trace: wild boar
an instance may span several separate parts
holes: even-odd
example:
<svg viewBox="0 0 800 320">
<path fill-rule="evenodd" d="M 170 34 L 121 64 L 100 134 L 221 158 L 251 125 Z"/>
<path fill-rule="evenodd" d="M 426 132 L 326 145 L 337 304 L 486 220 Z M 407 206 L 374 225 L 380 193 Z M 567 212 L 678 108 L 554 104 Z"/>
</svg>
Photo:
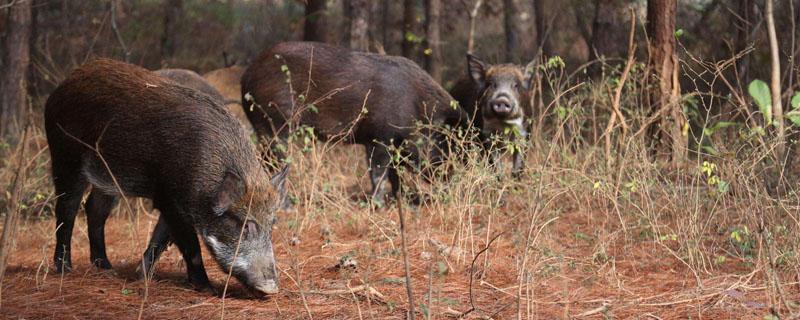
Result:
<svg viewBox="0 0 800 320">
<path fill-rule="evenodd" d="M 252 132 L 252 128 L 249 123 L 242 109 L 239 98 L 239 78 L 241 74 L 234 80 L 236 93 L 232 98 L 229 93 L 231 89 L 225 86 L 220 86 L 219 77 L 211 78 L 218 81 L 213 82 L 191 70 L 183 69 L 161 69 L 154 72 L 179 84 L 199 91 L 207 94 L 224 106 L 236 117 L 247 132 Z M 224 70 L 231 68 L 219 69 Z"/>
<path fill-rule="evenodd" d="M 445 155 L 442 151 L 445 137 L 431 130 L 414 130 L 417 123 L 428 124 L 432 127 L 459 126 L 467 119 L 465 111 L 456 107 L 450 95 L 423 70 L 406 58 L 353 51 L 327 44 L 310 42 L 285 42 L 266 50 L 251 64 L 242 77 L 242 99 L 246 113 L 257 134 L 262 138 L 276 137 L 285 141 L 291 126 L 309 126 L 320 139 L 342 138 L 351 143 L 365 145 L 372 186 L 371 199 L 380 203 L 386 193 L 382 183 L 387 177 L 392 186 L 392 194 L 396 196 L 399 186 L 399 178 L 392 164 L 391 148 L 401 148 L 414 164 L 426 159 L 431 163 L 439 163 Z M 415 144 L 420 138 L 426 141 L 421 148 Z M 280 158 L 282 153 L 273 146 L 273 150 Z"/>
<path fill-rule="evenodd" d="M 198 289 L 213 291 L 203 265 L 197 234 L 203 239 L 217 262 L 226 272 L 231 269 L 236 278 L 256 294 L 274 293 L 278 290 L 277 275 L 271 239 L 272 212 L 281 196 L 276 191 L 285 177 L 285 171 L 270 180 L 261 164 L 256 150 L 237 121 L 214 99 L 193 89 L 178 85 L 142 68 L 113 60 L 97 59 L 79 67 L 49 96 L 45 108 L 45 129 L 51 156 L 53 181 L 58 199 L 56 205 L 57 230 L 54 260 L 57 271 L 71 270 L 71 239 L 75 218 L 85 191 L 91 186 L 86 209 L 92 263 L 101 268 L 112 268 L 105 249 L 104 228 L 107 217 L 121 196 L 150 198 L 161 213 L 159 223 L 167 233 L 156 232 L 151 243 L 162 243 L 171 238 L 178 247 L 185 261 L 189 280 Z"/>
<path fill-rule="evenodd" d="M 244 112 L 241 102 L 241 87 L 240 83 L 241 77 L 245 70 L 242 66 L 235 65 L 228 67 L 214 70 L 207 73 L 203 74 L 203 78 L 212 86 L 218 90 L 220 94 L 224 97 L 226 108 L 234 114 L 242 123 L 249 132 L 253 131 L 252 127 Z"/>
<path fill-rule="evenodd" d="M 179 84 L 199 91 L 208 95 L 220 104 L 225 104 L 225 99 L 218 90 L 209 83 L 200 75 L 193 71 L 185 69 L 161 69 L 154 71 L 156 74 L 169 79 Z"/>
<path fill-rule="evenodd" d="M 532 115 L 530 87 L 534 72 L 534 62 L 529 63 L 526 67 L 510 64 L 489 65 L 469 53 L 467 56 L 468 76 L 460 79 L 449 92 L 468 113 L 471 119 L 474 119 L 475 127 L 481 130 L 480 137 L 484 144 L 484 150 L 491 150 L 491 144 L 499 135 L 504 137 L 500 140 L 507 142 L 511 139 L 528 137 L 526 118 Z M 524 162 L 518 148 L 512 148 L 513 160 L 512 173 L 517 177 L 524 169 Z M 489 151 L 493 153 L 490 159 L 494 161 L 496 151 Z"/>
</svg>

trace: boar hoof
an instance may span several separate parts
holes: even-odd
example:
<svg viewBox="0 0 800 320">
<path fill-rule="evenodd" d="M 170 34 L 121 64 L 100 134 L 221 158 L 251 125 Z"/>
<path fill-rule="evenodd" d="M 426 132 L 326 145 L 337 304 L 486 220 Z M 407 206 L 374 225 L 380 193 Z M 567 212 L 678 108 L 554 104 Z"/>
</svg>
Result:
<svg viewBox="0 0 800 320">
<path fill-rule="evenodd" d="M 57 273 L 67 273 L 72 271 L 72 267 L 71 262 L 67 261 L 57 260 L 55 263 L 55 269 Z"/>
<path fill-rule="evenodd" d="M 93 265 L 98 268 L 107 270 L 112 269 L 112 266 L 108 259 L 104 259 L 100 258 L 101 259 L 93 259 Z"/>
</svg>

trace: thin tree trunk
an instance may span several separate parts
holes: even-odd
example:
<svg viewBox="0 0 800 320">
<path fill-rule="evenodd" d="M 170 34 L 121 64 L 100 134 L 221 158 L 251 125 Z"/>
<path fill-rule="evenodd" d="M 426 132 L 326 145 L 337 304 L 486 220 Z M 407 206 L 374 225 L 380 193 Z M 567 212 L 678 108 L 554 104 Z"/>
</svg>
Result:
<svg viewBox="0 0 800 320">
<path fill-rule="evenodd" d="M 776 128 L 777 152 L 779 161 L 783 161 L 785 146 L 785 129 L 781 93 L 780 52 L 775 28 L 774 15 L 773 11 L 774 7 L 772 0 L 766 0 L 766 8 L 765 12 L 770 49 L 771 59 L 771 82 L 770 86 L 772 95 L 772 111 L 774 119 L 773 121 Z"/>
<path fill-rule="evenodd" d="M 474 54 L 474 43 L 475 33 L 477 21 L 477 17 L 483 4 L 483 0 L 476 0 L 473 7 L 468 13 L 470 19 L 469 22 L 470 23 L 469 28 L 467 50 L 467 54 Z"/>
<path fill-rule="evenodd" d="M 30 62 L 30 44 L 29 39 L 31 31 L 31 1 L 22 1 L 15 4 L 9 9 L 8 18 L 8 31 L 2 46 L 4 66 L 4 71 L 0 76 L 0 138 L 5 138 L 14 145 L 21 130 L 21 121 L 27 105 L 26 97 L 27 91 L 27 74 Z"/>
<path fill-rule="evenodd" d="M 308 1 L 305 7 L 305 16 L 303 40 L 306 41 L 311 41 L 328 42 L 329 38 L 328 33 L 327 0 L 308 0 Z"/>
<path fill-rule="evenodd" d="M 650 143 L 653 152 L 657 152 L 660 145 L 664 142 L 670 143 L 669 154 L 673 165 L 678 165 L 684 161 L 687 153 L 688 138 L 682 134 L 687 121 L 678 102 L 680 91 L 678 80 L 678 60 L 675 52 L 676 42 L 674 35 L 676 23 L 677 0 L 649 0 L 647 10 L 647 30 L 651 40 L 649 45 L 650 59 L 650 74 L 656 84 L 650 98 L 651 110 L 654 114 L 660 115 L 657 122 L 651 128 L 650 138 L 655 140 Z"/>
<path fill-rule="evenodd" d="M 752 0 L 738 0 L 738 9 L 737 7 L 738 18 L 733 19 L 736 30 L 735 50 L 734 54 L 737 54 L 747 49 L 751 44 L 750 36 L 752 32 L 752 24 L 754 16 Z M 748 84 L 750 80 L 749 75 L 749 67 L 752 55 L 747 55 L 737 61 L 737 71 L 740 84 Z"/>
<path fill-rule="evenodd" d="M 549 29 L 550 21 L 545 7 L 544 0 L 532 0 L 534 9 L 534 20 L 536 32 L 537 50 L 541 50 L 544 56 L 552 56 L 552 49 L 549 43 Z"/>
<path fill-rule="evenodd" d="M 506 39 L 506 61 L 517 63 L 525 63 L 534 56 L 538 45 L 534 4 L 530 1 L 514 0 L 504 0 L 504 24 Z"/>
<path fill-rule="evenodd" d="M 442 50 L 440 30 L 441 24 L 440 17 L 442 10 L 442 0 L 426 0 L 425 3 L 426 18 L 425 22 L 426 36 L 425 40 L 424 61 L 425 68 L 436 82 L 441 83 L 442 79 Z"/>
<path fill-rule="evenodd" d="M 368 20 L 370 8 L 367 0 L 347 0 L 345 5 L 348 7 L 346 11 L 349 13 L 349 45 L 352 50 L 369 51 Z"/>
<path fill-rule="evenodd" d="M 416 34 L 418 28 L 416 1 L 414 0 L 404 0 L 402 38 L 403 36 L 402 47 L 402 52 L 403 56 L 416 61 L 417 45 L 417 40 L 418 36 Z"/>
<path fill-rule="evenodd" d="M 606 58 L 621 58 L 624 51 L 625 42 L 624 33 L 620 26 L 624 25 L 622 22 L 626 20 L 622 8 L 624 4 L 621 0 L 595 0 L 595 6 L 594 19 L 593 19 L 589 41 L 589 61 L 602 60 Z M 595 79 L 602 75 L 602 64 L 597 63 L 590 65 L 587 71 L 592 78 Z"/>
<path fill-rule="evenodd" d="M 164 30 L 161 39 L 161 52 L 162 58 L 169 58 L 174 55 L 177 47 L 177 31 L 179 27 L 183 8 L 183 0 L 166 0 L 164 10 Z"/>
<path fill-rule="evenodd" d="M 382 0 L 381 16 L 382 22 L 382 44 L 387 54 L 396 55 L 402 55 L 403 37 L 404 25 L 402 13 L 403 13 L 403 2 L 395 0 Z"/>
<path fill-rule="evenodd" d="M 519 62 L 520 58 L 520 50 L 519 37 L 521 33 L 519 29 L 520 25 L 520 20 L 518 15 L 519 9 L 514 0 L 503 0 L 504 10 L 504 23 L 506 46 L 505 50 L 506 57 L 506 61 L 513 62 Z"/>
</svg>

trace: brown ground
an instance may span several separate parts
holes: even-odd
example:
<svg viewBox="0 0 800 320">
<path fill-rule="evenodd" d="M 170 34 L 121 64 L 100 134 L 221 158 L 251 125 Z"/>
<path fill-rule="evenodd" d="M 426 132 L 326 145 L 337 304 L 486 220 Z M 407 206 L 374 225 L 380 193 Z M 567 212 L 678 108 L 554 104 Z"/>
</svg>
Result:
<svg viewBox="0 0 800 320">
<path fill-rule="evenodd" d="M 146 288 L 143 282 L 135 279 L 135 264 L 155 219 L 144 214 L 136 223 L 122 217 L 110 218 L 107 233 L 109 255 L 117 271 L 105 272 L 90 268 L 84 218 L 79 217 L 73 242 L 75 271 L 62 275 L 48 271 L 53 249 L 53 220 L 25 221 L 3 285 L 1 315 L 6 318 L 124 318 L 154 318 L 215 319 L 224 318 L 281 318 L 352 319 L 357 318 L 402 319 L 406 310 L 405 288 L 399 279 L 403 276 L 402 257 L 391 248 L 400 244 L 399 236 L 387 231 L 391 242 L 368 226 L 342 224 L 332 225 L 328 245 L 319 233 L 320 225 L 311 223 L 298 246 L 289 246 L 290 234 L 277 230 L 274 238 L 281 276 L 282 293 L 265 300 L 256 300 L 248 296 L 235 281 L 231 281 L 228 298 L 224 300 L 194 291 L 187 286 L 178 252 L 173 246 L 158 264 L 157 279 Z M 603 317 L 652 319 L 699 318 L 707 319 L 742 318 L 761 319 L 766 313 L 765 289 L 747 285 L 724 291 L 749 273 L 741 262 L 730 260 L 718 273 L 701 274 L 702 288 L 688 269 L 655 242 L 643 241 L 626 247 L 610 246 L 608 254 L 612 258 L 603 263 L 592 260 L 593 246 L 575 236 L 578 232 L 589 235 L 595 227 L 589 214 L 574 212 L 565 214 L 550 226 L 552 238 L 543 240 L 557 255 L 536 260 L 538 270 L 552 270 L 534 274 L 531 303 L 523 302 L 522 309 L 536 319 L 568 318 L 607 305 L 607 311 L 593 313 L 589 318 Z M 452 255 L 443 264 L 433 263 L 433 282 L 429 283 L 430 262 L 422 252 L 433 252 L 423 231 L 430 222 L 424 215 L 414 213 L 409 226 L 410 256 L 417 309 L 421 303 L 428 304 L 426 293 L 429 289 L 434 292 L 433 315 L 442 319 L 446 309 L 462 311 L 469 309 L 469 260 Z M 511 319 L 516 311 L 516 266 L 511 237 L 501 235 L 488 253 L 488 268 L 483 269 L 483 256 L 476 264 L 484 280 L 475 280 L 473 292 L 477 310 L 470 317 L 491 315 L 496 319 Z M 367 301 L 364 294 L 322 294 L 318 292 L 361 286 L 367 280 L 385 298 Z M 224 275 L 206 253 L 206 265 L 213 283 L 220 289 L 224 286 Z M 345 254 L 354 255 L 359 264 L 356 270 L 336 270 L 333 265 Z M 396 215 L 396 210 L 375 212 L 376 224 L 389 224 Z M 453 237 L 432 232 L 431 236 L 446 243 Z M 475 247 L 482 248 L 486 239 L 477 236 Z M 795 284 L 790 286 L 795 298 L 800 297 Z M 303 292 L 298 288 L 297 281 L 302 282 Z"/>
</svg>

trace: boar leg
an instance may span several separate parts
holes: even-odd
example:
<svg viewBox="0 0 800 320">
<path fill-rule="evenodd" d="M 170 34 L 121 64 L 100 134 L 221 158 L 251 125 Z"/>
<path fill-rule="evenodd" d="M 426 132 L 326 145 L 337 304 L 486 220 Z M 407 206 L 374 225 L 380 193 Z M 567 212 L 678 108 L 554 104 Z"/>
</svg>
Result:
<svg viewBox="0 0 800 320">
<path fill-rule="evenodd" d="M 522 173 L 524 169 L 524 161 L 522 153 L 516 150 L 515 150 L 513 154 L 513 159 L 512 176 L 516 179 L 520 179 L 522 175 Z"/>
<path fill-rule="evenodd" d="M 95 187 L 90 194 L 86 203 L 86 213 L 88 228 L 88 233 L 90 245 L 90 257 L 92 264 L 102 269 L 111 269 L 112 267 L 106 253 L 104 233 L 104 227 L 107 219 L 110 213 L 116 205 L 118 198 L 112 195 L 106 195 L 101 193 Z"/>
<path fill-rule="evenodd" d="M 56 166 L 58 160 L 54 158 L 54 181 L 56 193 L 59 196 L 56 204 L 56 245 L 54 257 L 55 268 L 57 272 L 67 272 L 72 269 L 71 258 L 71 239 L 75 218 L 81 202 L 83 194 L 88 185 L 88 183 L 80 173 L 78 167 L 71 170 L 63 169 Z"/>
<path fill-rule="evenodd" d="M 153 230 L 152 235 L 147 248 L 143 256 L 141 265 L 141 276 L 151 277 L 154 271 L 154 266 L 160 255 L 164 252 L 171 242 L 171 239 L 168 226 L 163 215 L 160 215 L 156 225 Z"/>
<path fill-rule="evenodd" d="M 372 184 L 372 190 L 371 199 L 375 204 L 383 203 L 386 193 L 384 182 L 387 176 L 392 187 L 392 194 L 396 199 L 399 188 L 399 178 L 395 168 L 391 167 L 391 157 L 389 151 L 385 146 L 375 142 L 367 144 L 367 159 L 370 169 L 370 177 Z"/>
<path fill-rule="evenodd" d="M 216 294 L 216 290 L 211 285 L 205 269 L 203 263 L 199 241 L 195 231 L 191 224 L 183 220 L 179 215 L 181 212 L 171 207 L 158 206 L 156 206 L 161 212 L 160 218 L 164 218 L 173 240 L 178 247 L 184 259 L 187 270 L 188 279 L 195 289 L 203 291 L 209 291 Z"/>
</svg>

